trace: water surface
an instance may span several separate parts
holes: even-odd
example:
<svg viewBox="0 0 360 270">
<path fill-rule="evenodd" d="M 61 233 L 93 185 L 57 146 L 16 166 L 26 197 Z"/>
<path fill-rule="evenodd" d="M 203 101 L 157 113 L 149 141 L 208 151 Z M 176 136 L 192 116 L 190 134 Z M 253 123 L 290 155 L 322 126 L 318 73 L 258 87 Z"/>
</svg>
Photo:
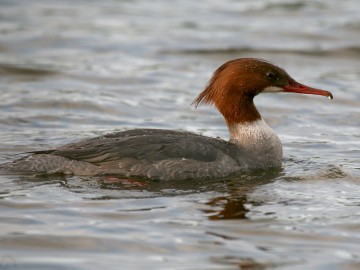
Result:
<svg viewBox="0 0 360 270">
<path fill-rule="evenodd" d="M 281 137 L 284 149 L 284 162 L 281 171 L 260 171 L 228 178 L 199 181 L 153 182 L 129 183 L 111 178 L 66 176 L 0 176 L 0 269 L 179 269 L 360 269 L 360 263 L 360 46 L 360 8 L 356 0 L 334 1 L 229 1 L 208 0 L 197 3 L 193 1 L 106 1 L 0 0 L 0 162 L 16 158 L 18 153 L 48 148 L 113 131 L 147 127 L 193 131 L 204 135 L 228 138 L 228 132 L 221 116 L 212 107 L 200 107 L 196 110 L 190 105 L 217 67 L 227 60 L 242 57 L 264 58 L 282 66 L 296 79 L 302 83 L 332 91 L 335 99 L 330 101 L 323 97 L 288 94 L 265 94 L 256 98 L 256 103 L 265 119 Z"/>
</svg>

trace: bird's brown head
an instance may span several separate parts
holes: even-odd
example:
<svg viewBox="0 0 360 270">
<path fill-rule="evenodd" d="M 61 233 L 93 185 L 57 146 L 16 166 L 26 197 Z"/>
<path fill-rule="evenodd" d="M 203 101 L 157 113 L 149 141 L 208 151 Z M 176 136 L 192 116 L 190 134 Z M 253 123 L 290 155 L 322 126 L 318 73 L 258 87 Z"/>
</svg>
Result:
<svg viewBox="0 0 360 270">
<path fill-rule="evenodd" d="M 263 60 L 252 58 L 242 58 L 227 62 L 218 68 L 215 72 L 205 88 L 193 102 L 197 108 L 200 103 L 209 104 L 214 104 L 224 117 L 228 125 L 240 123 L 256 121 L 262 119 L 253 102 L 253 98 L 258 94 L 264 92 L 293 92 L 307 94 L 324 95 L 332 99 L 332 94 L 327 91 L 308 87 L 297 82 L 288 75 L 286 71 L 270 62 Z"/>
</svg>

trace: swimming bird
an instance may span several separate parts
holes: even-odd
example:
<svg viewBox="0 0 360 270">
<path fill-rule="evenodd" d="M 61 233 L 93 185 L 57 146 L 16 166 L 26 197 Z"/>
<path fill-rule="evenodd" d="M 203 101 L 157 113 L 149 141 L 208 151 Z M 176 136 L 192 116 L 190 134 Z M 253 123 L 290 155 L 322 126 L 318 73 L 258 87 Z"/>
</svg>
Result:
<svg viewBox="0 0 360 270">
<path fill-rule="evenodd" d="M 107 134 L 102 136 L 64 145 L 54 149 L 32 152 L 22 158 L 0 165 L 0 169 L 4 171 L 19 173 L 52 174 L 57 173 L 93 176 L 98 175 L 117 175 L 125 177 L 136 177 L 160 180 L 176 180 L 202 178 L 214 178 L 225 177 L 237 172 L 255 169 L 263 169 L 277 167 L 281 167 L 283 154 L 281 142 L 277 135 L 265 122 L 254 104 L 254 97 L 262 93 L 288 92 L 326 96 L 333 99 L 331 92 L 306 86 L 297 82 L 283 69 L 269 61 L 253 58 L 240 58 L 225 63 L 216 70 L 203 91 L 196 98 L 193 103 L 196 107 L 201 104 L 214 104 L 225 120 L 230 134 L 230 140 L 226 141 L 221 139 L 208 137 L 188 132 L 156 129 L 137 129 Z"/>
</svg>

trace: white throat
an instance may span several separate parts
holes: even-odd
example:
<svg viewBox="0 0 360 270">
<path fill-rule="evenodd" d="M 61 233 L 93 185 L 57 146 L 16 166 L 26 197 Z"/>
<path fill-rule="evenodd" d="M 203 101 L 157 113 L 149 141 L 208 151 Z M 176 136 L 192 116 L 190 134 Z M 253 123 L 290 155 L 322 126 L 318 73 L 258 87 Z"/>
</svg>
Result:
<svg viewBox="0 0 360 270">
<path fill-rule="evenodd" d="M 238 145 L 243 150 L 247 157 L 250 163 L 253 162 L 252 166 L 261 168 L 270 167 L 277 167 L 281 166 L 282 160 L 282 146 L 280 140 L 276 134 L 266 123 L 263 119 L 261 119 L 256 121 L 238 124 L 233 125 L 229 127 L 230 137 L 231 135 L 230 142 Z"/>
</svg>

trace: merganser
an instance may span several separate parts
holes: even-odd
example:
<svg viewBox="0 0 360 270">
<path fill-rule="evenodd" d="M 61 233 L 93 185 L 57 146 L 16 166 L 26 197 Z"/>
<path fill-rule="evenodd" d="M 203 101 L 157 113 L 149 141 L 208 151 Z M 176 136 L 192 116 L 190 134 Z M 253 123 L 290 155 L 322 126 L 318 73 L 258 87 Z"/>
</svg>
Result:
<svg viewBox="0 0 360 270">
<path fill-rule="evenodd" d="M 174 180 L 204 178 L 210 177 L 214 178 L 225 177 L 240 171 L 259 168 L 281 167 L 283 154 L 281 142 L 276 134 L 264 121 L 255 106 L 253 100 L 256 94 L 270 92 L 290 92 L 306 94 L 322 95 L 333 99 L 331 92 L 306 86 L 297 82 L 287 74 L 285 70 L 268 61 L 252 58 L 242 58 L 227 62 L 217 69 L 204 89 L 194 101 L 195 107 L 201 104 L 214 104 L 218 110 L 223 116 L 229 129 L 230 137 L 229 141 L 186 132 L 155 129 L 139 129 L 113 133 L 98 137 L 66 145 L 50 150 L 32 152 L 27 156 L 0 166 L 2 170 L 15 172 L 49 174 L 58 173 L 93 176 L 98 175 L 114 175 L 162 180 Z"/>
</svg>

